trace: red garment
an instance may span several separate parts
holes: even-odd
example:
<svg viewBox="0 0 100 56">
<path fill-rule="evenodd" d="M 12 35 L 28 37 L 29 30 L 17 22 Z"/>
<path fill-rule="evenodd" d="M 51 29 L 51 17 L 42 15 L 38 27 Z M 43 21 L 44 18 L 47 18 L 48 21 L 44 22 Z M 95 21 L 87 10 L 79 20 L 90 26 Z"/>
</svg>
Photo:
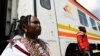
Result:
<svg viewBox="0 0 100 56">
<path fill-rule="evenodd" d="M 89 50 L 89 45 L 87 35 L 83 35 L 86 33 L 80 32 L 77 33 L 77 38 L 78 46 L 80 51 L 85 50 Z"/>
</svg>

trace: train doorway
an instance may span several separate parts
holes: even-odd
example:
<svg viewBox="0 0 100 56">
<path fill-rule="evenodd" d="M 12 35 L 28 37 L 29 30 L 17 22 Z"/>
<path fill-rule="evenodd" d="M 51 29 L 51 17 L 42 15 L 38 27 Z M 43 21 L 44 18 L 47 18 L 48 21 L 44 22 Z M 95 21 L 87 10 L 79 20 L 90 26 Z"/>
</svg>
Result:
<svg viewBox="0 0 100 56">
<path fill-rule="evenodd" d="M 1 53 L 5 47 L 6 46 L 5 39 L 6 41 L 5 32 L 5 26 L 6 24 L 5 25 L 6 21 L 7 8 L 7 0 L 0 0 L 0 55 Z"/>
</svg>

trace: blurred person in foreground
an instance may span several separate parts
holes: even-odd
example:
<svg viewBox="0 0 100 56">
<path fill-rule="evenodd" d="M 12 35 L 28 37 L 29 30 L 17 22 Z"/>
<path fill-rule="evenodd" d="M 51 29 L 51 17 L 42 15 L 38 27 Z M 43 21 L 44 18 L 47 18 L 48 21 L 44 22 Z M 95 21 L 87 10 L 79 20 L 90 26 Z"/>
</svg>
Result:
<svg viewBox="0 0 100 56">
<path fill-rule="evenodd" d="M 9 44 L 8 45 L 3 52 L 1 56 L 50 56 L 49 53 L 49 49 L 47 45 L 47 43 L 37 37 L 41 34 L 41 27 L 40 22 L 38 18 L 31 15 L 26 15 L 28 16 L 21 16 L 20 21 L 19 27 L 23 33 L 22 37 L 21 35 L 17 35 L 12 39 L 8 40 Z"/>
</svg>

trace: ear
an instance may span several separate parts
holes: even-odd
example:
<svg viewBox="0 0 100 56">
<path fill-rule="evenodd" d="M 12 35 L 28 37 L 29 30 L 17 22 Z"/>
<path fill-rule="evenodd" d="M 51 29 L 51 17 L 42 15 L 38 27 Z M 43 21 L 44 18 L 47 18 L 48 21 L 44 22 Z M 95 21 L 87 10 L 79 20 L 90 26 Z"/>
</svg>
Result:
<svg viewBox="0 0 100 56">
<path fill-rule="evenodd" d="M 27 33 L 28 25 L 23 25 L 23 29 L 25 33 L 26 31 Z"/>
<path fill-rule="evenodd" d="M 27 32 L 27 29 L 25 28 L 22 29 L 26 32 Z"/>
</svg>

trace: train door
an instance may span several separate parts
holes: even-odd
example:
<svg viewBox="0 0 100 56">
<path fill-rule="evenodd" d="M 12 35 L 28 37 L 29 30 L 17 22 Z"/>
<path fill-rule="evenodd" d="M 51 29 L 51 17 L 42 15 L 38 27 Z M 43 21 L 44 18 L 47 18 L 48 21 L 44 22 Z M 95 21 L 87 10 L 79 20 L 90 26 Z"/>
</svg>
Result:
<svg viewBox="0 0 100 56">
<path fill-rule="evenodd" d="M 54 0 L 19 0 L 18 11 L 18 17 L 19 19 L 21 15 L 27 15 L 32 14 L 30 15 L 37 16 L 39 18 L 42 30 L 41 35 L 38 37 L 40 38 L 47 42 L 48 44 L 48 45 L 50 52 L 50 56 L 61 56 L 60 53 L 59 41 L 58 36 L 57 28 L 56 19 L 55 13 Z"/>
<path fill-rule="evenodd" d="M 17 19 L 18 15 L 17 17 L 17 10 L 18 0 L 13 0 L 15 1 L 9 0 L 0 0 L 0 27 L 1 25 L 0 30 L 0 52 L 1 54 L 4 48 L 5 48 L 7 44 L 6 40 L 10 38 L 10 35 L 9 34 L 11 26 L 11 21 L 12 23 L 13 19 Z"/>
<path fill-rule="evenodd" d="M 37 0 L 37 16 L 39 19 L 41 24 L 42 30 L 40 37 L 41 38 L 47 41 L 50 51 L 50 56 L 61 56 L 60 52 L 60 48 L 58 34 L 57 29 L 57 25 L 55 11 L 55 6 L 54 2 L 55 4 L 54 0 Z"/>
</svg>

